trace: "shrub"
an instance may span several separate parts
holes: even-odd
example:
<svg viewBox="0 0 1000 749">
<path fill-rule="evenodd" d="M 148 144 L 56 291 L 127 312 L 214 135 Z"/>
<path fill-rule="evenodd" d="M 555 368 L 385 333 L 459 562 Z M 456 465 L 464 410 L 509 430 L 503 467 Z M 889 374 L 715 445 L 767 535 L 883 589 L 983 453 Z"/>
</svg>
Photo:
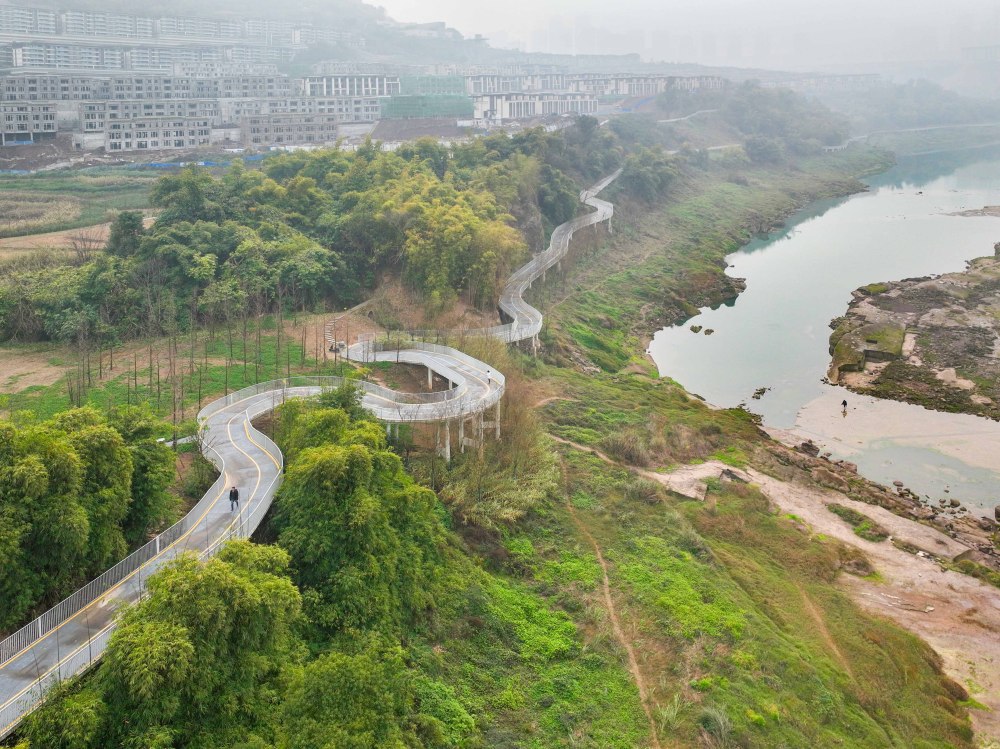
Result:
<svg viewBox="0 0 1000 749">
<path fill-rule="evenodd" d="M 647 466 L 651 461 L 651 455 L 641 435 L 632 429 L 622 432 L 605 436 L 600 444 L 604 451 L 613 457 L 635 466 Z"/>
<path fill-rule="evenodd" d="M 866 540 L 874 542 L 881 542 L 889 537 L 889 532 L 872 519 L 853 509 L 833 502 L 827 506 L 829 510 L 840 517 L 852 526 L 856 535 Z"/>
</svg>

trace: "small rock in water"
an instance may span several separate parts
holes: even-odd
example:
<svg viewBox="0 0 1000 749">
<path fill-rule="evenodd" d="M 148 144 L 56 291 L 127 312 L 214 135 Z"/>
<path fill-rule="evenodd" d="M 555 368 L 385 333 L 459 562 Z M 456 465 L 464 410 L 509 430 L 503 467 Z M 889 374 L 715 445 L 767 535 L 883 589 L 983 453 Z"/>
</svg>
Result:
<svg viewBox="0 0 1000 749">
<path fill-rule="evenodd" d="M 892 485 L 899 489 L 903 488 L 904 484 L 903 482 L 899 480 L 895 480 Z"/>
<path fill-rule="evenodd" d="M 690 328 L 691 331 L 696 334 L 701 332 L 703 328 L 699 325 L 691 325 Z"/>
<path fill-rule="evenodd" d="M 956 508 L 961 506 L 961 502 L 959 500 L 952 498 L 949 503 L 951 507 Z"/>
<path fill-rule="evenodd" d="M 706 336 L 711 335 L 715 332 L 714 329 L 709 328 L 705 328 L 704 333 Z"/>
</svg>

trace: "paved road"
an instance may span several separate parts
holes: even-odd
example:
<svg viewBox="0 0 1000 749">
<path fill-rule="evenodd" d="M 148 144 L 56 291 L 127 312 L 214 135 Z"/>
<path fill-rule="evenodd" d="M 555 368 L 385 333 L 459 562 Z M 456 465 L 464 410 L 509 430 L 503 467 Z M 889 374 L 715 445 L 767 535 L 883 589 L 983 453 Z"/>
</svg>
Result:
<svg viewBox="0 0 1000 749">
<path fill-rule="evenodd" d="M 300 377 L 263 383 L 229 395 L 205 407 L 200 414 L 203 453 L 220 469 L 220 478 L 184 519 L 54 608 L 0 643 L 0 739 L 6 736 L 39 704 L 45 691 L 59 681 L 88 669 L 102 654 L 113 629 L 116 613 L 121 606 L 140 600 L 148 576 L 186 550 L 210 557 L 227 539 L 248 537 L 258 526 L 270 506 L 282 478 L 282 455 L 275 444 L 251 425 L 252 418 L 272 410 L 287 398 L 310 396 L 341 383 L 341 379 Z M 348 356 L 358 361 L 393 360 L 422 365 L 449 382 L 447 390 L 425 393 L 400 393 L 369 382 L 358 383 L 364 390 L 362 404 L 386 423 L 443 422 L 480 414 L 499 403 L 506 384 L 502 373 L 456 349 L 415 341 L 400 350 L 388 351 L 374 341 L 358 343 L 349 349 Z M 611 218 L 613 206 L 595 196 L 620 175 L 620 170 L 581 195 L 581 201 L 597 210 L 556 227 L 549 247 L 513 274 L 504 291 L 499 307 L 511 322 L 482 332 L 512 342 L 537 336 L 543 315 L 522 298 L 528 287 L 566 254 L 573 231 Z M 234 485 L 241 491 L 239 510 L 231 510 L 227 490 Z"/>
</svg>

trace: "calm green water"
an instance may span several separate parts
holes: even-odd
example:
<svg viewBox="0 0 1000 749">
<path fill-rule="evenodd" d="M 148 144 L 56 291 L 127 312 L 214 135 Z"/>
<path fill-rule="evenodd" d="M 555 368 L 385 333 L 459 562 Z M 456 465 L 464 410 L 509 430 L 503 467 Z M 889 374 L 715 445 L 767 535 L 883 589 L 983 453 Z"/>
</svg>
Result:
<svg viewBox="0 0 1000 749">
<path fill-rule="evenodd" d="M 961 446 L 954 444 L 944 453 L 938 444 L 943 435 L 954 443 L 956 434 L 976 431 L 978 442 L 995 440 L 1000 451 L 1000 424 L 973 417 L 937 414 L 906 404 L 905 412 L 821 383 L 828 364 L 829 320 L 844 313 L 853 289 L 872 282 L 958 271 L 972 258 L 993 253 L 993 244 L 1000 240 L 1000 218 L 948 216 L 952 212 L 1000 204 L 1000 148 L 911 158 L 868 182 L 870 191 L 846 199 L 816 203 L 792 218 L 786 231 L 751 243 L 729 257 L 729 274 L 747 279 L 747 290 L 731 305 L 705 311 L 684 325 L 659 331 L 649 348 L 662 376 L 669 376 L 717 406 L 744 404 L 764 417 L 766 426 L 808 433 L 837 455 L 850 456 L 867 476 L 882 481 L 900 480 L 928 497 L 957 496 L 985 508 L 1000 503 L 1000 459 L 994 466 L 965 460 Z M 838 404 L 845 396 L 852 405 L 847 418 L 840 417 Z M 715 330 L 711 337 L 689 331 L 692 323 Z M 750 397 L 760 387 L 772 388 L 758 401 Z M 860 425 L 858 435 L 851 434 L 852 424 Z M 884 422 L 885 435 L 874 434 Z"/>
</svg>

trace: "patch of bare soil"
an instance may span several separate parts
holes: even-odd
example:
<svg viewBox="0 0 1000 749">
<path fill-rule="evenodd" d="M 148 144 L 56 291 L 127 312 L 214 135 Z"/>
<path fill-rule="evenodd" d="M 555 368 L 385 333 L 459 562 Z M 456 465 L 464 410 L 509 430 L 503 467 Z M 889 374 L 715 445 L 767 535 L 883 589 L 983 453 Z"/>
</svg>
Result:
<svg viewBox="0 0 1000 749">
<path fill-rule="evenodd" d="M 32 386 L 47 386 L 53 384 L 62 376 L 64 369 L 50 364 L 48 353 L 30 353 L 18 351 L 14 349 L 0 349 L 0 393 L 11 393 L 18 392 Z"/>
<path fill-rule="evenodd" d="M 368 309 L 371 313 L 373 319 L 386 328 L 410 330 L 438 330 L 447 331 L 494 326 L 500 323 L 499 314 L 494 310 L 483 311 L 469 304 L 462 298 L 456 301 L 452 307 L 438 314 L 427 314 L 424 300 L 395 277 L 384 277 L 373 295 Z"/>
<path fill-rule="evenodd" d="M 1000 217 L 1000 206 L 985 206 L 980 209 L 973 209 L 946 214 L 950 216 L 969 217 Z"/>
<path fill-rule="evenodd" d="M 911 555 L 887 542 L 870 542 L 858 537 L 848 525 L 826 508 L 830 502 L 846 503 L 842 494 L 778 480 L 756 471 L 751 471 L 753 480 L 777 507 L 802 519 L 816 534 L 820 533 L 862 550 L 878 573 L 879 580 L 842 575 L 839 583 L 865 609 L 888 618 L 924 639 L 941 655 L 945 672 L 968 689 L 972 697 L 990 709 L 971 711 L 973 726 L 981 739 L 1000 741 L 1000 590 L 963 574 L 943 569 L 931 559 Z M 942 543 L 953 541 L 934 529 L 897 517 L 895 522 L 912 526 L 912 533 L 941 536 Z M 933 537 L 927 543 L 935 546 Z"/>
<path fill-rule="evenodd" d="M 0 257 L 43 249 L 51 249 L 72 250 L 77 248 L 93 250 L 102 248 L 110 235 L 110 222 L 95 225 L 59 231 L 12 237 L 0 238 Z M 155 217 L 146 216 L 144 220 L 145 228 L 150 227 L 155 221 Z"/>
</svg>

